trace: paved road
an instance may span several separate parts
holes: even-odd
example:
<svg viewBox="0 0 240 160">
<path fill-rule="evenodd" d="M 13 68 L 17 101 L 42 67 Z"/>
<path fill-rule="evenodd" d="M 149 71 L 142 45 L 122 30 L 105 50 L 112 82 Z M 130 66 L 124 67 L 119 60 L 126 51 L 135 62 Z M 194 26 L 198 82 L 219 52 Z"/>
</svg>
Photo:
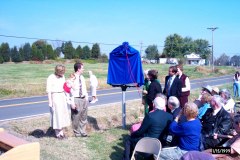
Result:
<svg viewBox="0 0 240 160">
<path fill-rule="evenodd" d="M 49 113 L 49 109 L 47 101 L 47 96 L 33 96 L 35 97 L 18 98 L 14 99 L 10 99 L 0 100 L 0 121 L 6 121 L 6 120 L 22 118 L 40 115 L 43 114 Z M 112 89 L 100 90 L 98 92 L 98 97 L 99 101 L 94 104 L 89 104 L 89 108 L 97 107 L 101 105 L 113 103 L 122 101 L 122 93 L 121 88 L 117 87 Z M 207 85 L 207 84 L 212 86 L 219 85 L 227 83 L 232 83 L 232 75 L 226 75 L 228 76 L 224 76 L 212 78 L 204 78 L 196 80 L 192 80 L 191 83 L 191 88 L 194 89 L 199 88 L 202 86 Z M 126 92 L 126 100 L 140 99 L 141 97 L 141 88 L 137 89 L 138 88 L 128 88 Z M 163 83 L 162 86 L 164 86 Z"/>
</svg>

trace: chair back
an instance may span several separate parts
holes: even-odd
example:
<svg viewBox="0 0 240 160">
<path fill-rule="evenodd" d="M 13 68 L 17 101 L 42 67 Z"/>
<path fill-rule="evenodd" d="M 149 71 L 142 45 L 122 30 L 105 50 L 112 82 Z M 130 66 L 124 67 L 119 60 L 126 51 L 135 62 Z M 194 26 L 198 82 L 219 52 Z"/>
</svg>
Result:
<svg viewBox="0 0 240 160">
<path fill-rule="evenodd" d="M 160 155 L 162 147 L 161 142 L 156 138 L 145 137 L 141 139 L 140 139 L 136 145 L 132 155 L 131 160 L 132 160 L 136 159 L 134 158 L 135 152 L 139 152 L 153 154 L 155 159 L 155 160 L 159 160 Z"/>
</svg>

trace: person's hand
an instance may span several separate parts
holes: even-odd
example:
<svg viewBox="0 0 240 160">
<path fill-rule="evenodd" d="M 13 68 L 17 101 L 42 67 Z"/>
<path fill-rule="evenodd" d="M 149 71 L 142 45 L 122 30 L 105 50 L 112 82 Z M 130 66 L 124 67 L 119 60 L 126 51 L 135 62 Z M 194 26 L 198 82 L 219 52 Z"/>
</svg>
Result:
<svg viewBox="0 0 240 160">
<path fill-rule="evenodd" d="M 141 92 L 145 95 L 149 93 L 145 90 L 144 90 Z"/>
<path fill-rule="evenodd" d="M 214 133 L 213 136 L 214 139 L 217 139 L 218 138 L 218 134 L 216 133 Z"/>
<path fill-rule="evenodd" d="M 71 107 L 74 111 L 76 109 L 76 105 L 74 104 L 72 104 Z"/>
</svg>

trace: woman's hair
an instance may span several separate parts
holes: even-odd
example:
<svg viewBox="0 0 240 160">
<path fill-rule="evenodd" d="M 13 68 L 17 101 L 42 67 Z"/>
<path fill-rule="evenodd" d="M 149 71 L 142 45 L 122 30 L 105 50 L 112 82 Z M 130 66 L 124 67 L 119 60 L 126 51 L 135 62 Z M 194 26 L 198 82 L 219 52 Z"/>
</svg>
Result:
<svg viewBox="0 0 240 160">
<path fill-rule="evenodd" d="M 187 102 L 184 106 L 184 115 L 185 115 L 187 119 L 196 118 L 198 115 L 198 108 L 196 104 L 192 102 Z"/>
<path fill-rule="evenodd" d="M 240 73 L 237 71 L 235 74 L 235 79 L 237 82 L 240 75 Z"/>
<path fill-rule="evenodd" d="M 149 70 L 148 73 L 149 76 L 153 78 L 151 79 L 157 79 L 158 75 L 158 71 L 153 69 L 154 70 Z"/>
<path fill-rule="evenodd" d="M 64 72 L 65 74 L 65 66 L 64 66 L 60 64 L 58 65 L 56 65 L 55 70 L 55 75 L 60 76 L 60 77 L 63 76 Z"/>
<path fill-rule="evenodd" d="M 204 92 L 206 93 L 203 93 L 202 98 L 205 103 L 209 103 L 210 102 L 212 98 L 211 94 L 208 93 L 208 92 Z"/>
</svg>

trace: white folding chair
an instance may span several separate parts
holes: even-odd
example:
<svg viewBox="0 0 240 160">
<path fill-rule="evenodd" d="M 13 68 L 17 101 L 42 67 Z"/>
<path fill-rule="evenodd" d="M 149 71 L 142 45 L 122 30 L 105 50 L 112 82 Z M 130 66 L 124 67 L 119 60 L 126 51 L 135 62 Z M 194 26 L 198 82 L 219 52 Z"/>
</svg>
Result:
<svg viewBox="0 0 240 160">
<path fill-rule="evenodd" d="M 132 155 L 131 160 L 135 160 L 135 157 L 134 156 L 136 152 L 139 152 L 152 154 L 154 155 L 154 159 L 157 160 L 159 160 L 160 155 L 162 147 L 161 143 L 158 139 L 154 138 L 145 137 L 141 139 L 140 139 L 136 145 Z"/>
</svg>

